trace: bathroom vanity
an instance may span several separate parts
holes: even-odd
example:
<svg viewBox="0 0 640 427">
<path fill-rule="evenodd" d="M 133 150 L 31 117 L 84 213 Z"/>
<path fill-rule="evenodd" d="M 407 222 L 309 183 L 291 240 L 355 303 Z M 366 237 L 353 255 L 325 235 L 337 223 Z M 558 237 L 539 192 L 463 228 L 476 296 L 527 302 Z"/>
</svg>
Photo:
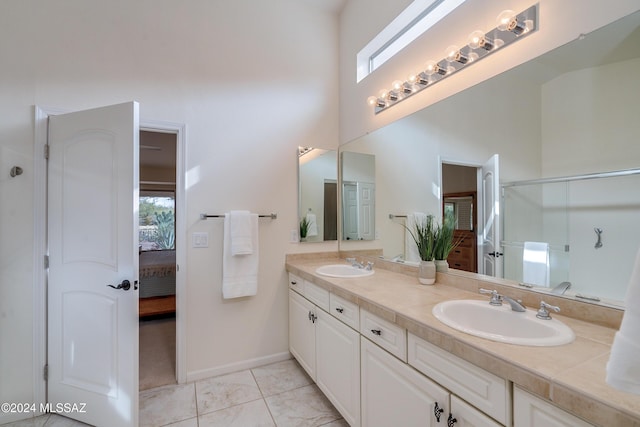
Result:
<svg viewBox="0 0 640 427">
<path fill-rule="evenodd" d="M 535 347 L 506 344 L 469 335 L 444 325 L 432 315 L 433 306 L 444 301 L 466 299 L 489 300 L 486 296 L 477 294 L 480 287 L 496 289 L 505 294 L 499 283 L 483 282 L 481 275 L 438 274 L 435 286 L 420 285 L 411 267 L 396 268 L 395 272 L 376 266 L 374 275 L 364 277 L 346 278 L 321 276 L 315 272 L 321 265 L 345 263 L 332 254 L 288 255 L 286 267 L 289 274 L 289 325 L 290 351 L 351 426 L 516 426 L 640 426 L 640 397 L 617 391 L 604 383 L 605 367 L 620 315 L 619 311 L 603 308 L 593 316 L 597 323 L 578 319 L 594 308 L 561 303 L 563 313 L 574 314 L 576 318 L 553 314 L 573 330 L 576 336 L 572 343 L 558 346 Z M 522 299 L 529 308 L 534 308 L 536 295 L 510 295 Z"/>
</svg>

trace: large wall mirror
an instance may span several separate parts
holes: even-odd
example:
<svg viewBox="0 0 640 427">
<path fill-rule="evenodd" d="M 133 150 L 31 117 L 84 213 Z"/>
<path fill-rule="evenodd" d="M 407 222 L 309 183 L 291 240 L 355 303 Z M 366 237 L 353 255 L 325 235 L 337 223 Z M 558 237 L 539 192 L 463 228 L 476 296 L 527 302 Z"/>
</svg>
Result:
<svg viewBox="0 0 640 427">
<path fill-rule="evenodd" d="M 299 203 L 298 207 L 300 228 L 299 237 L 301 242 L 317 242 L 337 240 L 338 226 L 337 216 L 338 208 L 338 197 L 337 184 L 338 180 L 337 151 L 306 147 L 298 149 Z"/>
<path fill-rule="evenodd" d="M 640 144 L 636 141 L 640 131 L 640 121 L 637 117 L 640 87 L 640 12 L 636 12 L 522 65 L 342 146 L 341 154 L 358 153 L 375 156 L 375 230 L 377 237 L 365 249 L 378 249 L 384 258 L 402 261 L 406 238 L 401 222 L 403 213 L 426 212 L 441 217 L 444 208 L 458 209 L 462 223 L 466 223 L 476 207 L 466 203 L 461 191 L 444 190 L 442 164 L 455 164 L 473 168 L 483 164 L 495 154 L 499 155 L 500 183 L 509 183 L 557 177 L 579 176 L 640 168 Z M 501 239 L 503 254 L 495 274 L 521 282 L 524 244 L 548 240 L 551 252 L 556 246 L 561 255 L 549 255 L 555 273 L 541 291 L 548 292 L 563 281 L 572 282 L 566 297 L 585 294 L 614 305 L 621 304 L 640 243 L 640 190 L 640 174 L 624 178 L 580 180 L 561 188 L 541 187 L 524 194 L 513 193 L 512 198 L 526 198 L 530 206 L 520 210 L 507 206 L 500 224 L 508 225 L 508 236 Z M 341 249 L 353 249 L 353 244 L 342 242 Z M 562 242 L 550 241 L 561 234 Z M 596 249 L 598 236 L 603 244 Z"/>
</svg>

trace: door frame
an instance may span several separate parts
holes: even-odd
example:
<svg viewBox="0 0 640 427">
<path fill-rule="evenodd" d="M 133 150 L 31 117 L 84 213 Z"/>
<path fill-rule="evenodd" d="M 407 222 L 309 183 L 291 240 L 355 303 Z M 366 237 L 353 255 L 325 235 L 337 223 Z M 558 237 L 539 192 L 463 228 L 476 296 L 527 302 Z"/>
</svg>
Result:
<svg viewBox="0 0 640 427">
<path fill-rule="evenodd" d="M 34 110 L 34 242 L 33 264 L 34 276 L 32 288 L 33 294 L 33 380 L 34 402 L 39 407 L 47 402 L 47 384 L 44 378 L 44 368 L 47 362 L 47 274 L 44 262 L 48 250 L 47 233 L 47 187 L 48 171 L 45 156 L 45 147 L 48 141 L 48 116 L 72 112 L 65 109 L 35 105 Z M 179 384 L 185 383 L 187 379 L 186 352 L 186 315 L 187 311 L 186 264 L 187 237 L 186 232 L 186 184 L 186 124 L 148 120 L 140 120 L 140 130 L 176 134 L 176 230 L 176 379 Z"/>
<path fill-rule="evenodd" d="M 438 197 L 440 205 L 439 208 L 439 212 L 442 213 L 443 205 L 443 199 L 444 195 L 443 190 L 443 183 L 442 172 L 443 164 L 471 167 L 476 169 L 476 203 L 477 207 L 482 206 L 482 202 L 484 199 L 484 191 L 482 183 L 482 163 L 470 162 L 460 160 L 446 157 L 438 156 L 438 180 L 439 192 Z M 478 253 L 478 249 L 480 246 L 480 237 L 484 231 L 484 222 L 480 221 L 478 215 L 477 219 L 476 240 L 476 254 Z M 483 270 L 481 263 L 482 261 L 480 257 L 476 255 L 476 268 L 479 273 Z"/>
</svg>

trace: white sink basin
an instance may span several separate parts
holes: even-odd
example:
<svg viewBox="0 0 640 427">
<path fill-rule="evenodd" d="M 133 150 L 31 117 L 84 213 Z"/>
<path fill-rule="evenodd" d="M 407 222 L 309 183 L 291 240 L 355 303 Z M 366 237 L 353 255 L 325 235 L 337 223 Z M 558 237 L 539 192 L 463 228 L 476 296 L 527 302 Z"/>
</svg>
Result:
<svg viewBox="0 0 640 427">
<path fill-rule="evenodd" d="M 357 268 L 347 264 L 334 264 L 322 266 L 316 269 L 317 274 L 329 277 L 340 278 L 347 278 L 364 277 L 369 276 L 374 274 L 374 270 L 367 270 L 363 268 Z"/>
<path fill-rule="evenodd" d="M 528 309 L 525 313 L 512 311 L 510 306 L 507 302 L 501 306 L 491 306 L 488 301 L 470 300 L 452 300 L 437 304 L 432 311 L 435 317 L 443 323 L 455 329 L 472 335 L 491 340 L 505 343 L 532 346 L 554 346 L 566 344 L 572 342 L 575 338 L 573 331 L 558 319 L 544 320 L 536 318 L 536 311 Z"/>
</svg>

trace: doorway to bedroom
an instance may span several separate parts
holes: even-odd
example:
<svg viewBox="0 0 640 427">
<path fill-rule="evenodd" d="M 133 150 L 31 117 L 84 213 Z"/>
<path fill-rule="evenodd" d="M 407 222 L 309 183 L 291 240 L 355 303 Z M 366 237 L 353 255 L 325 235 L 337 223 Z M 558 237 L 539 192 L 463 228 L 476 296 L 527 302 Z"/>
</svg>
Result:
<svg viewBox="0 0 640 427">
<path fill-rule="evenodd" d="M 176 384 L 176 215 L 176 161 L 177 135 L 173 133 L 157 132 L 150 130 L 140 130 L 140 183 L 139 208 L 139 391 L 170 384 Z"/>
</svg>

